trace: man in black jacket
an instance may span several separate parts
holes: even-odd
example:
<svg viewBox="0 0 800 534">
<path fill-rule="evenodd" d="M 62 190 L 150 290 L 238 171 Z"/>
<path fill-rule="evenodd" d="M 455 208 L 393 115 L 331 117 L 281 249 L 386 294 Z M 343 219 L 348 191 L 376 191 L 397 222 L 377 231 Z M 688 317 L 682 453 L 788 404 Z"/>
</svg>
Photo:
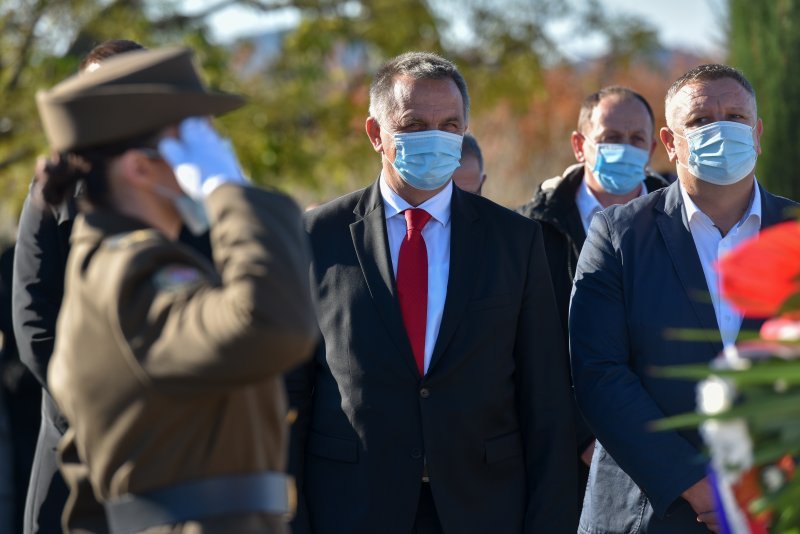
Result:
<svg viewBox="0 0 800 534">
<path fill-rule="evenodd" d="M 589 95 L 583 102 L 580 110 L 577 130 L 571 133 L 571 144 L 577 163 L 567 168 L 562 175 L 549 179 L 542 183 L 532 200 L 516 211 L 541 223 L 547 256 L 564 334 L 567 340 L 567 318 L 573 279 L 578 259 L 593 214 L 611 205 L 622 204 L 668 185 L 666 179 L 646 168 L 656 147 L 654 116 L 651 107 L 641 95 L 627 88 L 612 85 Z M 579 509 L 582 501 L 594 446 L 594 436 L 575 407 L 575 417 L 579 462 Z"/>
</svg>

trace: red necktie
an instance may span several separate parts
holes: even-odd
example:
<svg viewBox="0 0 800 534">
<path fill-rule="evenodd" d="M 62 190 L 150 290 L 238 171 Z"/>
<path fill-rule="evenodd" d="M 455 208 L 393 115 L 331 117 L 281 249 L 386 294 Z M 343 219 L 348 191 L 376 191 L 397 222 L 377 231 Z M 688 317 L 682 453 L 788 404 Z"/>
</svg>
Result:
<svg viewBox="0 0 800 534">
<path fill-rule="evenodd" d="M 428 266 L 426 245 L 422 233 L 422 229 L 432 216 L 423 209 L 406 209 L 404 213 L 406 221 L 407 233 L 400 247 L 397 270 L 397 284 L 398 296 L 405 328 L 409 339 L 420 376 L 424 376 L 424 360 L 427 313 Z"/>
</svg>

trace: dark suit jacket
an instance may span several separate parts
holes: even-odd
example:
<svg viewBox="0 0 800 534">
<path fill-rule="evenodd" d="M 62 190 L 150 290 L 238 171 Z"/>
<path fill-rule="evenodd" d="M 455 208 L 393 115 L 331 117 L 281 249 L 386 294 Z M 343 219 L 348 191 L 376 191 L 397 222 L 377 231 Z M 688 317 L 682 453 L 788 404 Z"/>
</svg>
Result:
<svg viewBox="0 0 800 534">
<path fill-rule="evenodd" d="M 699 257 L 690 234 L 678 183 L 622 206 L 609 207 L 594 218 L 578 264 L 570 311 L 570 343 L 575 391 L 581 410 L 603 446 L 595 453 L 581 521 L 580 532 L 600 533 L 659 532 L 706 532 L 679 494 L 706 475 L 700 436 L 694 431 L 650 432 L 648 422 L 695 409 L 695 382 L 656 378 L 649 370 L 653 367 L 710 362 L 721 350 L 721 342 L 687 342 L 670 335 L 670 329 L 699 329 L 719 331 Z M 796 204 L 761 190 L 763 228 L 790 216 L 786 209 Z M 758 323 L 745 319 L 741 331 L 757 329 Z"/>
<path fill-rule="evenodd" d="M 566 532 L 573 523 L 575 491 L 574 439 L 563 343 L 539 225 L 487 200 L 454 188 L 452 197 L 450 271 L 443 319 L 427 375 L 420 380 L 403 326 L 388 247 L 383 203 L 377 182 L 369 188 L 331 202 L 306 215 L 314 256 L 311 279 L 318 292 L 318 318 L 324 341 L 313 361 L 287 378 L 290 400 L 299 413 L 293 430 L 290 468 L 297 477 L 302 499 L 295 532 L 338 533 L 410 533 L 414 521 L 425 460 L 437 512 L 445 532 Z"/>
</svg>

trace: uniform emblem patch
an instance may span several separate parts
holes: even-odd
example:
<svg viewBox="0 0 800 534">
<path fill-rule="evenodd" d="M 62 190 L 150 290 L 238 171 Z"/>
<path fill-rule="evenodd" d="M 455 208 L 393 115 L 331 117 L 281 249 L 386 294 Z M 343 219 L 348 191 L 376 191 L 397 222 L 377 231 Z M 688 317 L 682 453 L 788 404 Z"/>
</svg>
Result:
<svg viewBox="0 0 800 534">
<path fill-rule="evenodd" d="M 203 277 L 200 271 L 191 267 L 180 265 L 172 265 L 160 269 L 154 276 L 153 281 L 155 286 L 159 289 L 165 291 L 181 291 L 194 286 L 202 281 Z"/>
</svg>

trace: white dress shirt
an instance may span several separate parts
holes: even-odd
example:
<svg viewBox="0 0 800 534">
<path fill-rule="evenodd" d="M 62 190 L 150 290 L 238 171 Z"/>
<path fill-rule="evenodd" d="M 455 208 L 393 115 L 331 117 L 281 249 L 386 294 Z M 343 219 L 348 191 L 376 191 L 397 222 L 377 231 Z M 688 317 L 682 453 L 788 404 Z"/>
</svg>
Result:
<svg viewBox="0 0 800 534">
<path fill-rule="evenodd" d="M 679 184 L 687 220 L 703 270 L 714 308 L 722 340 L 724 346 L 734 345 L 741 327 L 742 317 L 721 295 L 719 280 L 714 264 L 720 257 L 746 240 L 758 234 L 761 224 L 761 201 L 758 183 L 754 182 L 754 192 L 747 211 L 737 224 L 723 237 L 710 218 L 698 208 L 683 187 Z"/>
<path fill-rule="evenodd" d="M 440 326 L 446 297 L 449 273 L 449 260 L 451 231 L 450 220 L 451 210 L 452 180 L 444 189 L 428 200 L 416 207 L 423 209 L 430 214 L 431 218 L 423 229 L 422 234 L 426 244 L 428 261 L 428 295 L 424 358 L 424 368 L 427 373 Z M 414 208 L 389 187 L 382 174 L 380 180 L 380 191 L 383 199 L 388 237 L 388 241 L 393 270 L 396 279 L 400 247 L 406 234 L 406 223 L 403 211 Z"/>
<path fill-rule="evenodd" d="M 594 194 L 588 186 L 585 179 L 582 179 L 581 183 L 577 191 L 575 200 L 580 216 L 583 227 L 586 233 L 587 233 L 594 214 L 604 209 Z M 639 197 L 646 196 L 648 192 L 645 184 L 642 181 Z"/>
</svg>

